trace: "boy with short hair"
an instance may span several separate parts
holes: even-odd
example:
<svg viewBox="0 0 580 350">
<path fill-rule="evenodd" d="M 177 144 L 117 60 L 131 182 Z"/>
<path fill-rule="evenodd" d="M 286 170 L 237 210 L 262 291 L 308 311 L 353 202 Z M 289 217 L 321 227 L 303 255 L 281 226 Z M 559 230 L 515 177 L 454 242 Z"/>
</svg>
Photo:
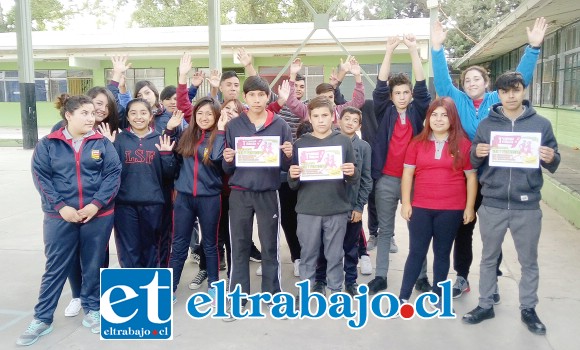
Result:
<svg viewBox="0 0 580 350">
<path fill-rule="evenodd" d="M 522 274 L 519 284 L 519 298 L 522 321 L 533 334 L 546 334 L 546 328 L 534 311 L 539 299 L 537 293 L 539 281 L 538 258 L 538 244 L 541 232 L 542 212 L 540 208 L 541 190 L 543 181 L 541 168 L 498 167 L 489 165 L 488 157 L 490 153 L 491 131 L 508 132 L 530 132 L 541 133 L 541 145 L 539 149 L 540 165 L 552 173 L 559 167 L 560 159 L 557 143 L 550 121 L 536 113 L 530 102 L 524 99 L 525 93 L 524 80 L 520 72 L 507 72 L 498 77 L 495 85 L 501 103 L 493 105 L 487 118 L 482 120 L 477 129 L 471 148 L 471 160 L 473 167 L 479 170 L 483 198 L 481 207 L 478 211 L 480 232 L 483 245 L 481 258 L 479 291 L 480 295 L 478 306 L 463 317 L 463 322 L 473 325 L 494 317 L 493 296 L 497 283 L 496 271 L 498 258 L 507 229 L 510 229 L 521 266 Z"/>
<path fill-rule="evenodd" d="M 308 106 L 313 132 L 304 135 L 295 142 L 293 151 L 292 164 L 288 173 L 288 182 L 291 189 L 298 190 L 298 198 L 296 209 L 298 216 L 298 224 L 297 233 L 301 246 L 300 279 L 314 281 L 321 242 L 324 246 L 324 254 L 328 265 L 327 269 L 328 287 L 333 292 L 341 291 L 344 278 L 342 270 L 343 244 L 349 212 L 352 208 L 347 193 L 347 182 L 352 183 L 356 182 L 361 175 L 354 165 L 355 158 L 351 140 L 337 131 L 332 131 L 334 106 L 332 101 L 324 97 L 315 97 Z M 305 181 L 300 180 L 301 170 L 299 163 L 299 150 L 310 147 L 328 147 L 330 146 L 342 146 L 342 163 L 341 168 L 344 179 Z"/>
<path fill-rule="evenodd" d="M 252 236 L 253 218 L 255 213 L 258 224 L 258 231 L 262 252 L 262 292 L 276 293 L 281 291 L 279 277 L 280 273 L 278 250 L 279 244 L 280 212 L 278 197 L 278 190 L 280 186 L 280 170 L 287 170 L 292 156 L 291 131 L 286 122 L 277 115 L 266 109 L 270 93 L 268 83 L 257 75 L 246 79 L 243 88 L 248 110 L 226 124 L 226 146 L 222 163 L 225 173 L 230 175 L 229 184 L 231 191 L 229 202 L 230 208 L 229 212 L 232 258 L 231 276 L 229 290 L 233 291 L 237 284 L 241 285 L 243 293 L 250 293 L 249 261 Z M 235 167 L 235 150 L 231 148 L 235 143 L 235 137 L 280 136 L 280 167 Z"/>
<path fill-rule="evenodd" d="M 354 75 L 356 84 L 352 96 L 352 100 L 341 105 L 333 106 L 333 124 L 338 125 L 338 117 L 343 109 L 350 106 L 357 108 L 361 108 L 365 102 L 364 95 L 364 86 L 362 82 L 361 69 L 356 59 L 351 58 L 348 64 L 342 64 L 341 68 L 347 69 Z M 309 112 L 309 108 L 303 103 L 298 100 L 295 91 L 296 78 L 302 67 L 302 63 L 300 58 L 296 58 L 292 63 L 290 67 L 290 93 L 286 104 L 290 111 L 304 121 L 308 120 Z M 322 96 L 332 101 L 334 100 L 335 87 L 328 83 L 321 83 L 316 88 L 317 97 Z"/>
<path fill-rule="evenodd" d="M 417 48 L 417 43 L 413 34 L 407 34 L 402 40 L 397 37 L 388 37 L 384 59 L 377 78 L 377 84 L 373 94 L 373 98 L 375 113 L 379 125 L 372 149 L 371 173 L 375 182 L 375 200 L 379 225 L 377 244 L 377 250 L 375 278 L 368 283 L 369 294 L 373 295 L 387 288 L 387 276 L 389 265 L 390 248 L 394 233 L 396 211 L 401 197 L 401 180 L 406 149 L 412 138 L 422 131 L 427 109 L 431 101 L 431 97 L 427 89 L 420 57 Z M 389 76 L 392 53 L 402 41 L 408 46 L 416 82 L 413 89 L 410 78 L 402 73 Z M 423 280 L 424 284 L 429 285 L 425 274 Z"/>
<path fill-rule="evenodd" d="M 351 207 L 347 223 L 345 236 L 343 244 L 344 255 L 345 291 L 353 296 L 358 294 L 358 286 L 356 282 L 357 276 L 358 253 L 359 247 L 359 238 L 362 233 L 362 218 L 364 207 L 367 203 L 369 194 L 372 189 L 373 183 L 371 176 L 371 147 L 367 142 L 358 137 L 357 132 L 360 128 L 362 123 L 362 113 L 359 109 L 352 107 L 347 107 L 341 111 L 339 122 L 341 133 L 346 136 L 351 140 L 355 156 L 355 163 L 360 171 L 360 179 L 347 183 L 347 194 Z M 325 295 L 326 279 L 326 271 L 327 263 L 322 251 L 319 257 L 314 290 Z"/>
</svg>

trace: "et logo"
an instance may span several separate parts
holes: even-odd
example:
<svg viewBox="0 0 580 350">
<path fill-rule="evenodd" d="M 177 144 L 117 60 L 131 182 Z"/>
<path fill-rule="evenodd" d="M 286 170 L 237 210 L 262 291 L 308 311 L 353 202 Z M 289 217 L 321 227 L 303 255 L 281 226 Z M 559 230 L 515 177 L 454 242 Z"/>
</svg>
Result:
<svg viewBox="0 0 580 350">
<path fill-rule="evenodd" d="M 137 339 L 150 340 L 171 340 L 173 327 L 172 278 L 172 269 L 101 269 L 100 307 L 101 319 L 101 339 L 108 340 L 133 340 Z"/>
</svg>

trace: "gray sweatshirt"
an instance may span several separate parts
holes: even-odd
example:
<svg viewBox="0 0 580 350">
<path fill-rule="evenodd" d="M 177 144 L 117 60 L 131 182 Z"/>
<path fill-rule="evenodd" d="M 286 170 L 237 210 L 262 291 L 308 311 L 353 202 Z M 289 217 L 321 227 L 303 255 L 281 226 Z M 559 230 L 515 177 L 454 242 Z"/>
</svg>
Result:
<svg viewBox="0 0 580 350">
<path fill-rule="evenodd" d="M 541 169 L 497 167 L 488 166 L 489 157 L 480 158 L 476 156 L 476 148 L 479 143 L 490 144 L 491 131 L 516 132 L 541 132 L 541 145 L 554 149 L 555 153 L 553 161 L 548 164 L 540 160 L 540 165 L 552 173 L 558 168 L 560 161 L 557 142 L 554 135 L 550 121 L 536 113 L 533 107 L 525 100 L 523 104 L 525 108 L 523 114 L 513 121 L 502 114 L 501 103 L 493 105 L 487 118 L 481 121 L 477 129 L 476 134 L 472 142 L 471 155 L 471 162 L 473 167 L 478 169 L 479 181 L 482 185 L 483 205 L 504 209 L 530 210 L 539 208 L 539 202 L 541 198 L 540 191 L 543 185 L 543 178 Z"/>
<path fill-rule="evenodd" d="M 288 174 L 289 187 L 294 190 L 298 190 L 298 199 L 295 209 L 297 213 L 302 214 L 320 216 L 326 216 L 349 212 L 353 208 L 347 195 L 347 182 L 356 182 L 360 177 L 360 171 L 357 167 L 353 176 L 344 176 L 344 179 L 332 180 L 306 181 L 300 181 L 300 179 L 291 179 Z M 311 147 L 342 146 L 342 151 L 343 163 L 355 163 L 355 158 L 351 139 L 337 131 L 333 131 L 330 135 L 323 139 L 317 138 L 308 133 L 304 135 L 293 144 L 293 152 L 292 165 L 299 165 L 298 152 L 299 148 Z"/>
</svg>

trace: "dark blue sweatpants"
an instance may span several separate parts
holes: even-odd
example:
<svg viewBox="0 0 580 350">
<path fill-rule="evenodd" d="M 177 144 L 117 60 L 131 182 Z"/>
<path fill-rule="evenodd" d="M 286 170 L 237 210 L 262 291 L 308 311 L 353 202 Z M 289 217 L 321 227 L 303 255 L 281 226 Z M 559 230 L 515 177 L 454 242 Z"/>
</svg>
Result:
<svg viewBox="0 0 580 350">
<path fill-rule="evenodd" d="M 157 236 L 161 226 L 162 216 L 164 204 L 150 205 L 142 205 L 116 204 L 114 224 L 115 232 L 115 240 L 118 256 L 120 266 L 124 268 L 153 268 L 157 267 Z"/>
<path fill-rule="evenodd" d="M 80 257 L 82 276 L 82 281 L 80 297 L 82 306 L 85 312 L 93 310 L 100 311 L 100 269 L 104 262 L 106 250 L 113 224 L 113 214 L 101 217 L 95 217 L 86 224 L 70 223 L 59 217 L 52 217 L 45 214 L 43 225 L 43 235 L 45 247 L 46 264 L 41 283 L 38 302 L 35 307 L 34 318 L 50 324 L 53 320 L 53 315 L 58 303 L 62 290 L 70 271 L 71 265 L 78 250 Z"/>
<path fill-rule="evenodd" d="M 450 265 L 450 254 L 457 231 L 463 220 L 463 210 L 439 210 L 419 208 L 413 206 L 411 218 L 409 224 L 409 253 L 405 265 L 403 279 L 399 297 L 408 301 L 412 293 L 413 287 L 421 271 L 422 266 L 427 254 L 431 240 L 433 240 L 433 251 L 434 255 L 433 272 L 433 292 L 441 296 L 440 288 L 437 283 L 446 280 Z"/>
<path fill-rule="evenodd" d="M 208 285 L 218 280 L 219 262 L 217 247 L 218 228 L 221 206 L 221 200 L 220 195 L 212 196 L 195 196 L 186 193 L 178 192 L 174 203 L 173 222 L 173 240 L 172 249 L 170 257 L 170 267 L 173 268 L 173 290 L 176 291 L 180 280 L 185 260 L 186 260 L 193 230 L 195 219 L 199 220 L 202 238 L 202 244 L 206 258 L 208 278 Z"/>
</svg>

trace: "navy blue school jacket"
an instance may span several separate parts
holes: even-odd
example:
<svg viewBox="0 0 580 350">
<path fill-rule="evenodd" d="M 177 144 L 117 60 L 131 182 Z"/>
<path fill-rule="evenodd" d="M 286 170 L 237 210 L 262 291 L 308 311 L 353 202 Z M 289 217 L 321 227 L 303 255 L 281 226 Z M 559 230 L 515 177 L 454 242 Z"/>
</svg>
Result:
<svg viewBox="0 0 580 350">
<path fill-rule="evenodd" d="M 115 140 L 114 145 L 122 164 L 121 181 L 121 185 L 116 199 L 116 203 L 149 205 L 156 204 L 164 204 L 165 202 L 162 190 L 163 182 L 174 179 L 175 161 L 172 151 L 160 152 L 155 145 L 160 143 L 159 138 L 160 134 L 154 130 L 148 135 L 143 138 L 141 138 L 130 131 L 130 129 L 125 129 L 122 133 L 118 134 Z"/>
<path fill-rule="evenodd" d="M 78 153 L 73 149 L 72 140 L 66 140 L 62 128 L 41 139 L 35 149 L 32 159 L 32 171 L 34 183 L 41 196 L 42 210 L 48 214 L 59 215 L 58 211 L 65 206 L 69 206 L 79 209 L 91 203 L 99 208 L 98 216 L 102 216 L 113 212 L 114 200 L 120 186 L 121 163 L 112 143 L 108 139 L 97 133 L 84 139 Z"/>
<path fill-rule="evenodd" d="M 190 194 L 195 197 L 198 196 L 212 196 L 220 194 L 223 186 L 221 165 L 225 146 L 225 133 L 222 131 L 218 131 L 214 140 L 212 150 L 209 156 L 211 164 L 207 164 L 203 163 L 204 153 L 209 152 L 208 146 L 210 135 L 202 131 L 196 154 L 192 157 L 183 157 L 179 154 L 179 158 L 182 162 L 180 166 L 179 175 L 175 182 L 175 189 L 180 192 Z"/>
<path fill-rule="evenodd" d="M 235 164 L 235 160 L 230 163 L 223 161 L 222 163 L 225 173 L 230 175 L 229 184 L 232 189 L 253 191 L 260 192 L 278 190 L 281 184 L 280 175 L 280 171 L 288 171 L 292 158 L 288 158 L 280 149 L 280 156 L 281 162 L 280 167 L 244 167 L 236 168 Z M 292 142 L 292 137 L 291 130 L 287 122 L 279 116 L 268 110 L 268 115 L 264 125 L 258 131 L 245 112 L 241 113 L 239 117 L 233 119 L 226 124 L 226 147 L 234 148 L 235 142 L 235 137 L 266 136 L 280 136 L 280 145 L 287 141 Z"/>
</svg>

